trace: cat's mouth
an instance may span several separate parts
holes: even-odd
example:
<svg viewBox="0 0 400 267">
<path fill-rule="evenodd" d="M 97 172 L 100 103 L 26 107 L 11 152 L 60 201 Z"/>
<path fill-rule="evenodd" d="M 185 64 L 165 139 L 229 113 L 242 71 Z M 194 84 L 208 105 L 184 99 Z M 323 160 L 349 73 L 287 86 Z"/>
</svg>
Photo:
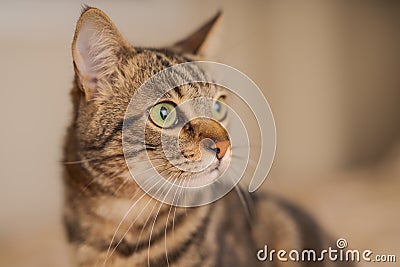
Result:
<svg viewBox="0 0 400 267">
<path fill-rule="evenodd" d="M 232 155 L 230 146 L 228 147 L 222 157 L 218 157 L 217 153 L 213 151 L 204 150 L 202 157 L 195 161 L 173 162 L 174 161 L 164 162 L 169 159 L 163 159 L 160 165 L 160 161 L 152 162 L 154 170 L 165 179 L 171 179 L 171 177 L 176 177 L 173 182 L 175 184 L 180 184 L 185 187 L 199 187 L 206 186 L 215 182 L 227 171 L 231 161 Z M 140 173 L 146 173 L 146 168 L 141 168 L 145 170 Z M 152 155 L 152 157 L 156 158 L 160 156 Z M 169 163 L 169 167 L 164 167 L 168 164 Z M 168 170 L 173 170 L 172 172 L 168 172 Z"/>
<path fill-rule="evenodd" d="M 227 155 L 221 159 L 215 158 L 213 161 L 207 168 L 200 172 L 194 173 L 193 174 L 190 178 L 189 186 L 196 187 L 204 186 L 208 184 L 212 183 L 218 179 L 227 169 L 229 167 L 230 159 L 231 159 L 230 152 L 230 148 L 228 148 Z"/>
</svg>

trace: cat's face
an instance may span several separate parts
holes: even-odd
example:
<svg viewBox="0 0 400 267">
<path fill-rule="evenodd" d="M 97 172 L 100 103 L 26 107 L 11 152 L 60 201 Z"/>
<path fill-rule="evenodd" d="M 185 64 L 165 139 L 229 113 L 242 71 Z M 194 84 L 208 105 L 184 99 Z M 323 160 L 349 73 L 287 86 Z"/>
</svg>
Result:
<svg viewBox="0 0 400 267">
<path fill-rule="evenodd" d="M 172 90 L 151 107 L 147 109 L 149 116 L 145 128 L 145 142 L 148 147 L 147 152 L 158 172 L 164 177 L 174 179 L 180 177 L 176 180 L 191 179 L 185 184 L 203 184 L 216 178 L 225 171 L 230 161 L 231 153 L 229 136 L 226 129 L 228 118 L 227 110 L 224 105 L 227 96 L 225 90 L 209 84 L 192 83 Z M 196 114 L 202 114 L 198 118 Z M 191 116 L 195 117 L 188 120 Z"/>
<path fill-rule="evenodd" d="M 185 62 L 189 62 L 196 58 L 191 52 L 198 53 L 206 36 L 208 31 L 198 33 L 172 47 L 165 49 L 155 49 L 135 48 L 126 43 L 108 17 L 98 9 L 87 9 L 79 20 L 72 48 L 76 75 L 76 87 L 73 93 L 75 109 L 75 130 L 80 160 L 88 159 L 86 168 L 100 185 L 110 189 L 130 192 L 134 185 L 123 156 L 132 162 L 130 169 L 140 169 L 141 164 L 148 156 L 156 171 L 165 178 L 177 183 L 190 180 L 194 184 L 217 178 L 228 167 L 231 157 L 231 146 L 226 128 L 228 120 L 228 110 L 224 104 L 228 97 L 225 89 L 208 83 L 191 83 L 173 88 L 149 105 L 141 102 L 136 104 L 144 107 L 138 115 L 129 120 L 129 147 L 123 149 L 130 152 L 123 154 L 122 129 L 128 105 L 140 86 L 148 79 L 160 71 L 174 65 Z M 202 70 L 193 70 L 178 74 L 187 77 L 205 75 Z M 214 18 L 207 26 L 210 30 L 218 18 Z M 143 136 L 136 131 L 144 131 L 144 140 L 140 140 Z M 203 114 L 199 118 L 194 114 Z M 193 38 L 201 42 L 193 42 Z M 94 158 L 101 160 L 89 161 Z"/>
</svg>

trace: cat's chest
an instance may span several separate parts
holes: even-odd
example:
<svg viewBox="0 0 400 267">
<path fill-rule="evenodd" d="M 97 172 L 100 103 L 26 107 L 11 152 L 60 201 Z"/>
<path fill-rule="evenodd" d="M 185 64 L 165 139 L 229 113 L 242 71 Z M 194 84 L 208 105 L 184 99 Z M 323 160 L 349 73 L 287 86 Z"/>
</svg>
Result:
<svg viewBox="0 0 400 267">
<path fill-rule="evenodd" d="M 102 218 L 106 221 L 117 223 L 132 222 L 139 224 L 144 223 L 156 210 L 161 209 L 161 205 L 154 204 L 154 200 L 144 193 L 135 198 L 129 199 L 124 199 L 111 196 L 97 199 L 93 206 L 93 211 L 98 217 Z"/>
</svg>

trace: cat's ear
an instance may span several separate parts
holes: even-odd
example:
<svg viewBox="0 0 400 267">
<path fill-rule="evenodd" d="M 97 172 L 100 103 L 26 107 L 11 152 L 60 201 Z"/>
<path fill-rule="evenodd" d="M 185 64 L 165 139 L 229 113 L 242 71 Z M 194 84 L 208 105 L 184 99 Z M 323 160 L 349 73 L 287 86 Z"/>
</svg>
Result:
<svg viewBox="0 0 400 267">
<path fill-rule="evenodd" d="M 74 37 L 72 45 L 72 53 L 75 71 L 78 77 L 81 87 L 88 101 L 97 95 L 99 82 L 103 79 L 109 79 L 116 69 L 116 65 L 119 60 L 119 52 L 123 49 L 129 47 L 128 43 L 125 41 L 115 26 L 105 13 L 98 9 L 89 7 L 85 7 L 77 23 Z"/>
<path fill-rule="evenodd" d="M 210 54 L 213 47 L 212 43 L 216 40 L 215 36 L 215 31 L 221 19 L 222 15 L 222 11 L 218 11 L 216 15 L 214 15 L 211 19 L 198 29 L 187 37 L 185 39 L 181 40 L 173 45 L 173 48 L 177 50 L 185 53 L 189 53 L 202 56 L 206 54 Z"/>
</svg>

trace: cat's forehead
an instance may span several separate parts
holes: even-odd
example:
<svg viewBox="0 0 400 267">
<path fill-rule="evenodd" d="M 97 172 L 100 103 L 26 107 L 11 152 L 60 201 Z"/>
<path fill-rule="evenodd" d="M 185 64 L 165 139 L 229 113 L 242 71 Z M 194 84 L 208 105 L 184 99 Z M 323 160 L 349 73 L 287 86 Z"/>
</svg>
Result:
<svg viewBox="0 0 400 267">
<path fill-rule="evenodd" d="M 195 57 L 192 55 L 179 53 L 170 49 L 166 48 L 146 48 L 134 47 L 131 53 L 133 61 L 139 65 L 137 66 L 157 69 L 162 69 L 166 68 L 171 67 L 177 64 L 194 61 Z"/>
<path fill-rule="evenodd" d="M 199 83 L 194 83 L 186 84 L 177 88 L 174 88 L 174 90 L 179 90 L 181 91 L 180 95 L 182 100 L 184 101 L 196 98 L 202 98 L 200 97 L 211 98 L 215 98 L 222 90 L 215 85 L 211 83 L 206 83 L 203 82 Z"/>
<path fill-rule="evenodd" d="M 209 83 L 191 83 L 175 87 L 166 92 L 160 99 L 159 101 L 169 100 L 176 103 L 176 104 L 200 98 L 216 99 L 222 95 L 225 95 L 225 90 L 213 84 Z M 192 105 L 202 105 L 201 102 L 193 101 L 195 102 L 191 102 Z"/>
<path fill-rule="evenodd" d="M 137 88 L 162 71 L 166 70 L 170 73 L 169 83 L 178 85 L 180 86 L 171 86 L 171 88 L 164 96 L 185 101 L 186 100 L 201 97 L 205 97 L 214 98 L 218 95 L 223 93 L 224 89 L 212 83 L 212 78 L 208 72 L 203 69 L 194 62 L 195 58 L 166 49 L 134 48 L 134 51 L 131 55 L 124 69 L 130 75 L 124 76 L 134 83 L 130 86 L 137 89 Z M 193 64 L 187 64 L 186 67 L 177 69 L 172 67 L 182 63 L 187 63 L 189 62 L 193 62 Z M 187 80 L 195 81 L 188 83 Z"/>
</svg>

